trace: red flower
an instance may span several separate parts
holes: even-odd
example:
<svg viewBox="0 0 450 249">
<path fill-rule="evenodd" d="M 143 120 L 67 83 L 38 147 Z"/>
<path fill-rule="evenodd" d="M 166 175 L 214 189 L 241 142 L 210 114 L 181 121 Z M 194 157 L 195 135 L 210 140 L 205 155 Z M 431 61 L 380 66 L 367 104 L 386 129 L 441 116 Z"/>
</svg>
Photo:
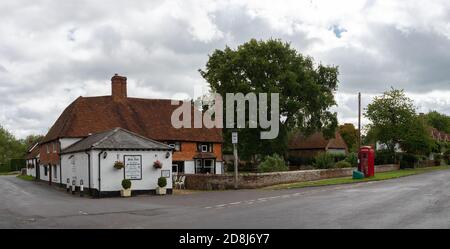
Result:
<svg viewBox="0 0 450 249">
<path fill-rule="evenodd" d="M 154 162 L 153 167 L 156 169 L 161 169 L 162 167 L 162 163 L 158 160 Z"/>
</svg>

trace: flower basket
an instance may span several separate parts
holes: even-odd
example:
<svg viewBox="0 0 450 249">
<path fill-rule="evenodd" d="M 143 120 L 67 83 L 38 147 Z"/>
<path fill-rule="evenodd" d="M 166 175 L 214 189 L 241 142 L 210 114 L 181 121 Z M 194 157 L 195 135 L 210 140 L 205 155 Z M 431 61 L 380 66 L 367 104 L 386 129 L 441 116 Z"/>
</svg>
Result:
<svg viewBox="0 0 450 249">
<path fill-rule="evenodd" d="M 114 164 L 114 168 L 119 170 L 123 168 L 124 168 L 124 163 L 120 161 L 116 161 Z"/>
<path fill-rule="evenodd" d="M 156 169 L 161 169 L 162 167 L 162 163 L 158 160 L 154 162 L 153 167 Z"/>
</svg>

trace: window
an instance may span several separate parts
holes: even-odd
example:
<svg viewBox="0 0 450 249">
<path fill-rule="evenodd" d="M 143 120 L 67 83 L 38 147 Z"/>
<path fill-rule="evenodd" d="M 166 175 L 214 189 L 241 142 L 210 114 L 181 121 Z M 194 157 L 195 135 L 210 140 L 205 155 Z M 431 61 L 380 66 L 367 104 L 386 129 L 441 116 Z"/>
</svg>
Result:
<svg viewBox="0 0 450 249">
<path fill-rule="evenodd" d="M 46 166 L 44 166 L 44 175 L 47 176 L 48 174 L 48 167 Z"/>
<path fill-rule="evenodd" d="M 181 151 L 181 143 L 179 142 L 168 142 L 168 145 L 174 149 L 174 151 Z"/>
<path fill-rule="evenodd" d="M 49 144 L 46 144 L 46 152 L 49 153 L 50 153 L 50 151 Z"/>
<path fill-rule="evenodd" d="M 179 173 L 183 173 L 185 172 L 184 169 L 184 161 L 173 161 L 172 168 L 172 172 L 175 174 Z"/>
<path fill-rule="evenodd" d="M 57 178 L 57 167 L 55 164 L 53 167 L 53 174 L 54 178 Z"/>
<path fill-rule="evenodd" d="M 56 143 L 53 143 L 53 152 L 56 153 L 57 151 L 57 147 Z"/>
<path fill-rule="evenodd" d="M 198 144 L 197 145 L 197 151 L 202 152 L 213 152 L 213 147 L 211 143 L 200 143 Z"/>
<path fill-rule="evenodd" d="M 198 159 L 196 160 L 195 161 L 195 169 L 197 174 L 214 174 L 215 172 L 214 161 L 216 160 L 212 159 Z"/>
</svg>

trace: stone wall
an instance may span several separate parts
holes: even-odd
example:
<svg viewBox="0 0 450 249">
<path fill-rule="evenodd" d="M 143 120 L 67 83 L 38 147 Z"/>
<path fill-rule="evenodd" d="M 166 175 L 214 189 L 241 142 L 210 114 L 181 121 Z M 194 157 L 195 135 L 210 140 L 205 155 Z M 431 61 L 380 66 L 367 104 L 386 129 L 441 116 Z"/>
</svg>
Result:
<svg viewBox="0 0 450 249">
<path fill-rule="evenodd" d="M 310 170 L 292 171 L 268 173 L 245 173 L 239 175 L 239 188 L 244 189 L 248 189 L 257 188 L 279 184 L 296 182 L 311 181 L 332 178 L 351 176 L 352 174 L 353 168 L 344 168 L 340 169 L 326 169 Z M 185 184 L 187 189 L 200 190 L 216 190 L 230 189 L 234 188 L 234 176 L 229 174 L 225 175 L 215 175 L 193 174 L 186 174 Z M 375 172 L 386 172 L 400 169 L 398 165 L 381 165 L 375 167 Z"/>
</svg>

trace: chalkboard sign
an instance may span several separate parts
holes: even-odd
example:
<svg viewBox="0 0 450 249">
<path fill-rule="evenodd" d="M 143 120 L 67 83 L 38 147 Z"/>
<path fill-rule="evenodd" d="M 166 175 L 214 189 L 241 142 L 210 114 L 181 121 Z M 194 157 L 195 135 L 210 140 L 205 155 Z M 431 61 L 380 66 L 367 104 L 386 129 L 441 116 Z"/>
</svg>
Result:
<svg viewBox="0 0 450 249">
<path fill-rule="evenodd" d="M 142 156 L 140 155 L 125 155 L 124 158 L 124 165 L 125 165 L 124 169 L 125 179 L 136 180 L 141 180 L 142 178 Z"/>
</svg>

